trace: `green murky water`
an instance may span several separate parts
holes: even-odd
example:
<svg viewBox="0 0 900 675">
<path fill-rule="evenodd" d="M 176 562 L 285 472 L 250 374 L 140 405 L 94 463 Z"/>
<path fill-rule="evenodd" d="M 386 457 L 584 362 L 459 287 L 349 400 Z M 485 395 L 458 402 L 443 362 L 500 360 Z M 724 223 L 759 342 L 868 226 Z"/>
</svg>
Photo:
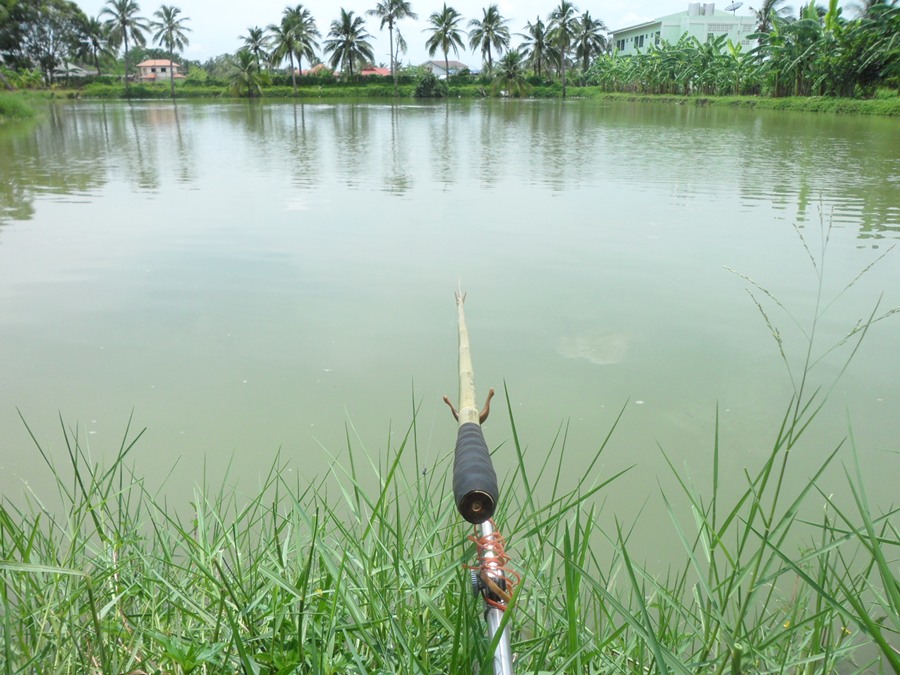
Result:
<svg viewBox="0 0 900 675">
<path fill-rule="evenodd" d="M 775 294 L 797 321 L 757 292 L 784 341 L 787 362 L 798 382 L 817 298 L 817 276 L 798 231 L 823 272 L 825 304 L 900 238 L 900 124 L 896 120 L 650 105 L 505 101 L 420 104 L 82 104 L 53 107 L 42 123 L 0 130 L 0 487 L 7 496 L 47 481 L 16 408 L 55 457 L 64 455 L 58 415 L 80 432 L 97 460 L 115 451 L 131 411 L 136 426 L 149 428 L 133 456 L 142 476 L 185 500 L 204 470 L 217 477 L 230 460 L 237 479 L 251 487 L 279 449 L 288 469 L 308 478 L 323 473 L 351 436 L 375 455 L 403 433 L 417 404 L 420 461 L 434 464 L 450 450 L 456 430 L 439 397 L 456 391 L 454 291 L 460 282 L 470 295 L 467 305 L 478 387 L 508 387 L 520 435 L 536 467 L 562 427 L 567 427 L 568 471 L 577 476 L 623 406 L 626 410 L 599 471 L 638 465 L 624 484 L 610 491 L 615 508 L 633 516 L 667 470 L 657 445 L 701 477 L 708 472 L 718 405 L 725 479 L 741 485 L 740 467 L 762 461 L 792 392 L 792 381 L 765 321 L 748 295 L 745 274 Z M 883 503 L 895 496 L 897 440 L 900 436 L 900 315 L 876 324 L 841 380 L 788 478 L 800 483 L 852 424 L 874 496 Z M 893 251 L 839 298 L 816 326 L 814 357 L 838 341 L 881 300 L 881 312 L 900 303 L 900 251 Z M 830 388 L 848 351 L 836 350 L 815 365 L 810 383 Z M 485 429 L 491 442 L 509 448 L 510 424 L 502 401 Z M 496 456 L 501 474 L 514 455 L 502 447 Z M 831 223 L 823 267 L 819 251 Z"/>
</svg>

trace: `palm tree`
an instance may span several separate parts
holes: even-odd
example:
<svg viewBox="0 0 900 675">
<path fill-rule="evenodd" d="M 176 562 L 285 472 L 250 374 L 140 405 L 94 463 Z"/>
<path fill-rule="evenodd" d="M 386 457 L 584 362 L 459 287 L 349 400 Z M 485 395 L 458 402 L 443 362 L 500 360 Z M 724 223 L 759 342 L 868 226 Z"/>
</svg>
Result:
<svg viewBox="0 0 900 675">
<path fill-rule="evenodd" d="M 155 43 L 165 47 L 172 57 L 170 61 L 170 79 L 171 95 L 174 100 L 174 57 L 183 50 L 185 46 L 189 44 L 189 40 L 186 35 L 191 29 L 183 24 L 191 19 L 184 17 L 179 18 L 180 9 L 173 6 L 162 5 L 154 14 L 160 20 L 151 22 L 150 26 L 157 31 L 153 37 Z"/>
<path fill-rule="evenodd" d="M 527 60 L 537 76 L 541 78 L 542 72 L 542 66 L 552 50 L 547 29 L 545 25 L 538 16 L 534 23 L 528 22 L 524 28 L 527 33 L 519 34 L 524 40 L 522 47 L 524 48 Z"/>
<path fill-rule="evenodd" d="M 332 22 L 328 36 L 324 43 L 324 53 L 331 54 L 330 65 L 335 70 L 340 63 L 342 71 L 345 66 L 348 70 L 351 79 L 353 76 L 353 67 L 355 62 L 374 62 L 374 55 L 372 47 L 368 40 L 372 36 L 365 30 L 363 17 L 354 16 L 354 12 L 341 8 L 341 14 L 340 18 Z"/>
<path fill-rule="evenodd" d="M 99 18 L 87 18 L 80 28 L 80 41 L 79 52 L 85 59 L 93 62 L 97 70 L 98 75 L 102 75 L 100 64 L 100 56 L 107 56 L 112 54 L 109 44 L 107 28 Z"/>
<path fill-rule="evenodd" d="M 519 49 L 511 49 L 499 60 L 497 72 L 493 79 L 492 88 L 495 91 L 499 90 L 508 92 L 510 96 L 523 96 L 527 94 L 530 88 L 525 77 L 525 71 L 526 53 Z"/>
<path fill-rule="evenodd" d="M 578 25 L 577 8 L 568 0 L 560 0 L 560 4 L 549 14 L 549 28 L 551 43 L 559 50 L 559 60 L 561 69 L 562 91 L 562 97 L 566 98 L 566 62 L 577 32 Z"/>
<path fill-rule="evenodd" d="M 267 50 L 269 46 L 269 36 L 267 36 L 264 29 L 257 26 L 247 29 L 247 34 L 239 37 L 242 41 L 245 48 L 247 49 L 255 56 L 257 67 L 261 69 L 261 59 L 268 60 L 269 56 Z"/>
<path fill-rule="evenodd" d="M 771 32 L 775 18 L 785 18 L 792 12 L 792 8 L 783 5 L 786 0 L 762 0 L 762 4 L 759 10 L 755 10 L 755 14 L 757 21 L 756 33 L 767 33 Z"/>
<path fill-rule="evenodd" d="M 861 0 L 860 2 L 850 3 L 849 8 L 854 11 L 858 17 L 863 18 L 870 17 L 874 8 L 879 7 L 890 7 L 898 5 L 896 0 Z"/>
<path fill-rule="evenodd" d="M 315 57 L 315 49 L 320 46 L 317 40 L 321 35 L 315 24 L 315 20 L 309 10 L 299 4 L 294 7 L 286 7 L 283 13 L 283 22 L 287 22 L 294 32 L 294 54 L 297 59 L 297 70 L 302 73 L 302 58 L 306 57 L 311 63 Z"/>
<path fill-rule="evenodd" d="M 505 50 L 509 48 L 510 40 L 509 29 L 504 25 L 509 22 L 501 16 L 497 4 L 493 4 L 483 10 L 483 20 L 473 19 L 469 21 L 469 44 L 472 49 L 480 49 L 483 57 L 487 56 L 488 70 L 489 75 L 493 68 L 492 53 L 492 47 L 496 49 L 498 56 Z"/>
<path fill-rule="evenodd" d="M 574 36 L 574 45 L 576 58 L 581 60 L 583 76 L 587 71 L 593 57 L 602 53 L 607 50 L 607 40 L 604 34 L 607 30 L 605 23 L 599 19 L 593 19 L 586 10 L 577 23 L 576 32 Z"/>
<path fill-rule="evenodd" d="M 406 0 L 384 0 L 377 4 L 375 8 L 367 11 L 368 16 L 380 17 L 380 29 L 387 25 L 389 29 L 389 33 L 391 62 L 390 66 L 394 83 L 394 96 L 398 97 L 398 63 L 395 57 L 393 37 L 395 22 L 406 17 L 415 20 L 419 17 L 412 11 L 410 2 Z M 403 38 L 398 34 L 398 41 Z"/>
<path fill-rule="evenodd" d="M 430 27 L 424 30 L 433 33 L 426 42 L 429 55 L 433 57 L 439 47 L 444 55 L 446 77 L 449 78 L 449 64 L 448 53 L 451 48 L 458 57 L 459 48 L 464 48 L 462 37 L 465 33 L 464 29 L 459 28 L 459 24 L 462 20 L 462 16 L 458 11 L 444 3 L 442 11 L 432 13 L 428 20 Z"/>
<path fill-rule="evenodd" d="M 106 23 L 109 30 L 109 38 L 110 44 L 116 47 L 124 42 L 124 52 L 126 97 L 130 96 L 129 84 L 127 71 L 128 67 L 129 35 L 135 44 L 142 46 L 146 44 L 145 32 L 149 30 L 147 20 L 143 17 L 138 16 L 139 6 L 135 0 L 108 0 L 99 16 L 110 16 Z"/>
<path fill-rule="evenodd" d="M 261 88 L 263 81 L 263 76 L 252 52 L 246 48 L 242 48 L 231 58 L 229 79 L 232 92 L 238 95 L 246 91 L 248 97 L 252 98 L 261 94 Z"/>
<path fill-rule="evenodd" d="M 297 96 L 296 74 L 293 60 L 296 37 L 292 28 L 283 18 L 280 25 L 271 24 L 268 28 L 272 47 L 272 51 L 270 55 L 272 64 L 277 66 L 283 62 L 286 57 L 289 61 L 293 92 L 293 97 Z"/>
</svg>

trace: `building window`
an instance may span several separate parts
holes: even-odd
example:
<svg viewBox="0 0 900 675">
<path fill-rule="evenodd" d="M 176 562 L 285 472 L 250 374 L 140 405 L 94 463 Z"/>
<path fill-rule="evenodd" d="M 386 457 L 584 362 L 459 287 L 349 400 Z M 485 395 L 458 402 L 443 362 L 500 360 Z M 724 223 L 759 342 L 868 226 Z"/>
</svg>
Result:
<svg viewBox="0 0 900 675">
<path fill-rule="evenodd" d="M 166 72 L 166 68 L 164 67 L 162 67 L 161 70 L 162 73 L 165 73 Z"/>
<path fill-rule="evenodd" d="M 155 67 L 151 67 L 150 70 L 151 73 L 155 73 L 156 72 L 156 68 Z"/>
</svg>

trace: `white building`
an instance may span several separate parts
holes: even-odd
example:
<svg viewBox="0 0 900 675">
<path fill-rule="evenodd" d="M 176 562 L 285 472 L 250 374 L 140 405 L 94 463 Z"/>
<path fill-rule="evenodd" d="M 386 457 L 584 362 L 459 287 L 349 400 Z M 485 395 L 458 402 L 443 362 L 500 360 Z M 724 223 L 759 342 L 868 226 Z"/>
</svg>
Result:
<svg viewBox="0 0 900 675">
<path fill-rule="evenodd" d="M 443 60 L 431 60 L 424 63 L 419 66 L 433 73 L 438 79 L 446 79 L 448 75 L 447 68 L 449 68 L 449 75 L 455 75 L 468 68 L 464 63 L 453 60 L 446 62 Z"/>
<path fill-rule="evenodd" d="M 652 21 L 612 31 L 610 41 L 619 55 L 631 55 L 646 52 L 650 45 L 666 41 L 674 45 L 683 35 L 693 36 L 702 43 L 723 34 L 735 44 L 740 44 L 746 49 L 752 46 L 752 41 L 746 37 L 756 31 L 756 18 L 752 15 L 744 15 L 738 16 L 734 13 L 715 9 L 715 3 L 690 3 L 687 10 L 662 17 Z"/>
</svg>

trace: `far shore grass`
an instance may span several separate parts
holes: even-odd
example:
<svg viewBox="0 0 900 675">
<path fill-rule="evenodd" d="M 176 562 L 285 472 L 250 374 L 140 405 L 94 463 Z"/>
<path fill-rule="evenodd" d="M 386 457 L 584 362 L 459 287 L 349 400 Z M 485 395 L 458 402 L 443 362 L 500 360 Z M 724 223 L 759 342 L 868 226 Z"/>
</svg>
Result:
<svg viewBox="0 0 900 675">
<path fill-rule="evenodd" d="M 883 95 L 868 99 L 825 97 L 791 97 L 777 98 L 758 96 L 659 95 L 606 92 L 597 87 L 570 86 L 567 93 L 570 99 L 659 103 L 689 106 L 708 106 L 765 109 L 855 115 L 900 117 L 900 96 L 889 90 L 882 90 Z M 297 89 L 296 98 L 302 101 L 321 99 L 392 98 L 393 90 L 391 84 L 361 84 L 357 86 L 345 84 L 301 84 Z M 96 83 L 80 89 L 58 89 L 45 92 L 29 93 L 26 98 L 45 99 L 126 99 L 125 86 Z M 227 87 L 215 85 L 196 85 L 180 83 L 175 89 L 176 99 L 238 99 Z M 477 84 L 451 84 L 447 98 L 477 99 L 493 96 L 490 87 Z M 171 98 L 168 87 L 153 85 L 132 85 L 129 97 L 136 100 L 165 100 Z M 543 99 L 558 99 L 561 95 L 561 86 L 553 85 L 532 87 L 528 98 Z M 263 87 L 261 99 L 282 99 L 295 97 L 291 86 Z M 399 86 L 399 101 L 413 100 L 415 86 L 407 84 Z M 0 96 L 0 102 L 10 96 Z"/>
</svg>

